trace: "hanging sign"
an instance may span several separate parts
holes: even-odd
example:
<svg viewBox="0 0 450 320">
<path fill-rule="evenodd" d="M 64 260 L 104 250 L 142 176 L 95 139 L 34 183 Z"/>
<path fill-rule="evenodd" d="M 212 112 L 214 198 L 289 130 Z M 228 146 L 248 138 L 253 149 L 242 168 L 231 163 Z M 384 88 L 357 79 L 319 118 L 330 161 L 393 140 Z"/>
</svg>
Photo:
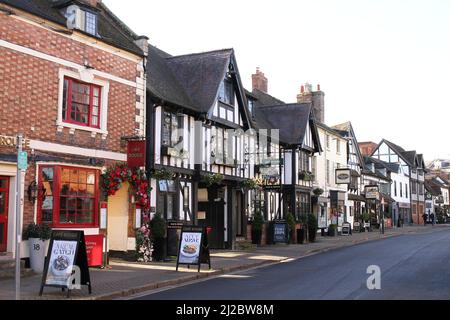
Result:
<svg viewBox="0 0 450 320">
<path fill-rule="evenodd" d="M 336 169 L 335 180 L 336 178 L 336 184 L 350 184 L 351 180 L 351 173 L 350 169 Z"/>
<path fill-rule="evenodd" d="M 197 265 L 199 273 L 202 262 L 208 264 L 211 270 L 211 266 L 209 248 L 207 238 L 206 227 L 190 226 L 183 226 L 181 232 L 180 240 L 180 244 L 178 250 L 177 262 L 176 269 L 178 272 L 178 266 L 181 265 Z"/>
<path fill-rule="evenodd" d="M 51 235 L 49 247 L 49 253 L 45 261 L 44 270 L 39 295 L 41 296 L 43 292 L 44 286 L 59 287 L 63 289 L 67 289 L 67 295 L 69 298 L 70 292 L 73 288 L 80 288 L 81 285 L 87 285 L 91 295 L 91 284 L 86 251 L 86 245 L 83 231 L 61 230 L 54 230 Z"/>
<path fill-rule="evenodd" d="M 368 185 L 366 186 L 365 187 L 365 195 L 366 199 L 374 199 L 378 200 L 379 198 L 379 189 L 377 185 Z"/>
<path fill-rule="evenodd" d="M 145 166 L 146 140 L 139 140 L 137 141 L 128 141 L 127 152 L 127 164 L 129 168 L 140 167 Z"/>
</svg>

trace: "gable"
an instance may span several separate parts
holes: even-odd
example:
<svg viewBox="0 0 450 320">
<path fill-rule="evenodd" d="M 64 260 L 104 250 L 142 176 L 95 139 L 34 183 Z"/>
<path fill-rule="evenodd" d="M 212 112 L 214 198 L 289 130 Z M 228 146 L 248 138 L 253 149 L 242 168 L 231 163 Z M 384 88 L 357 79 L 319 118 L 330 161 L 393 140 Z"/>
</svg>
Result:
<svg viewBox="0 0 450 320">
<path fill-rule="evenodd" d="M 311 130 L 311 128 L 309 122 L 308 122 L 306 126 L 305 133 L 303 141 L 303 146 L 306 147 L 313 149 L 314 149 L 313 133 Z"/>
</svg>

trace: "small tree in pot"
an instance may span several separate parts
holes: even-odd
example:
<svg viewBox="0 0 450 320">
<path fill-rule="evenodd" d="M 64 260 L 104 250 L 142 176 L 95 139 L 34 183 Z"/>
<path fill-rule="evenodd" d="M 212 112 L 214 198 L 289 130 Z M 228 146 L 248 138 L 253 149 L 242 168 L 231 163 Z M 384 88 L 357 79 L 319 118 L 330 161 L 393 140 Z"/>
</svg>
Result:
<svg viewBox="0 0 450 320">
<path fill-rule="evenodd" d="M 51 236 L 51 229 L 47 224 L 39 225 L 34 223 L 30 223 L 25 230 L 23 236 L 24 239 L 29 241 L 30 261 L 30 266 L 35 272 L 42 273 L 43 271 L 45 259 L 47 253 L 49 240 Z"/>
<path fill-rule="evenodd" d="M 328 228 L 328 236 L 336 236 L 337 226 L 336 224 L 330 224 Z"/>
<path fill-rule="evenodd" d="M 160 261 L 164 260 L 165 256 L 165 249 L 166 227 L 166 223 L 159 213 L 158 213 L 153 216 L 150 222 L 150 234 L 153 245 L 152 259 L 156 261 Z"/>
<path fill-rule="evenodd" d="M 252 243 L 255 244 L 260 245 L 261 243 L 262 231 L 264 223 L 264 219 L 259 209 L 256 209 L 253 219 L 252 224 Z"/>
<path fill-rule="evenodd" d="M 288 227 L 289 243 L 294 243 L 295 239 L 294 233 L 296 232 L 296 222 L 294 217 L 292 213 L 289 212 L 286 217 L 286 222 Z"/>
<path fill-rule="evenodd" d="M 309 214 L 308 217 L 308 223 L 307 221 L 308 227 L 308 238 L 309 242 L 315 242 L 318 227 L 317 224 L 317 219 L 315 215 L 313 214 Z"/>
<path fill-rule="evenodd" d="M 301 225 L 300 229 L 297 230 L 297 243 L 302 244 L 305 242 L 306 236 L 306 217 L 305 215 L 301 215 L 299 221 Z"/>
</svg>

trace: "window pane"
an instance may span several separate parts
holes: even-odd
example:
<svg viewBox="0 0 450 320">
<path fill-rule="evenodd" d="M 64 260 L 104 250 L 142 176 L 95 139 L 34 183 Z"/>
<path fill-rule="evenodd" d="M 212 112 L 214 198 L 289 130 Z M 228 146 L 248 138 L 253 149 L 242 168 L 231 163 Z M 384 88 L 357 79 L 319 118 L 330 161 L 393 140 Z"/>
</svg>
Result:
<svg viewBox="0 0 450 320">
<path fill-rule="evenodd" d="M 76 183 L 77 181 L 78 183 L 78 170 L 70 170 L 70 182 Z"/>
<path fill-rule="evenodd" d="M 234 122 L 234 112 L 230 110 L 227 110 L 227 120 L 233 122 Z"/>
<path fill-rule="evenodd" d="M 95 173 L 91 172 L 88 172 L 87 177 L 87 184 L 95 184 Z"/>
<path fill-rule="evenodd" d="M 87 180 L 87 172 L 85 171 L 80 171 L 78 175 L 78 179 L 79 183 L 85 184 Z"/>
<path fill-rule="evenodd" d="M 79 188 L 78 184 L 74 183 L 71 183 L 70 185 L 69 194 L 72 195 L 77 195 L 78 191 L 78 186 Z"/>
<path fill-rule="evenodd" d="M 82 196 L 86 196 L 87 191 L 85 190 L 87 190 L 87 186 L 84 184 L 79 184 L 78 189 L 78 195 Z"/>
<path fill-rule="evenodd" d="M 98 126 L 98 117 L 94 116 L 92 118 L 92 124 L 91 122 L 92 126 Z"/>
<path fill-rule="evenodd" d="M 77 199 L 73 197 L 69 198 L 67 198 L 68 206 L 67 206 L 69 210 L 75 210 L 76 208 L 77 203 Z"/>
<path fill-rule="evenodd" d="M 65 120 L 66 120 L 67 112 L 68 98 L 67 100 L 68 95 L 69 85 L 69 81 L 68 79 L 64 79 L 63 92 L 63 100 L 62 115 L 62 119 Z"/>
<path fill-rule="evenodd" d="M 94 185 L 87 185 L 86 195 L 89 196 L 94 196 L 95 194 L 95 192 Z"/>
<path fill-rule="evenodd" d="M 61 195 L 65 196 L 68 195 L 69 195 L 69 187 L 70 187 L 68 183 L 66 183 L 62 185 L 61 188 Z"/>
</svg>

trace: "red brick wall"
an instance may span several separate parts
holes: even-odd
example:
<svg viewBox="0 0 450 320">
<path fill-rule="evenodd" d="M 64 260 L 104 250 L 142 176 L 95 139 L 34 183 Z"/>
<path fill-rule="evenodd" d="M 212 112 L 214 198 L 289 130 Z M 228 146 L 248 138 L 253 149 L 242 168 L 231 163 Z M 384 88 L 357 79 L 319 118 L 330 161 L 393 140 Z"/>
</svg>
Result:
<svg viewBox="0 0 450 320">
<path fill-rule="evenodd" d="M 120 142 L 120 137 L 124 135 L 129 136 L 134 135 L 136 107 L 136 89 L 120 83 L 109 80 L 110 88 L 108 99 L 107 139 L 103 141 L 101 135 L 92 138 L 90 132 L 86 131 L 76 130 L 74 135 L 69 134 L 69 128 L 64 128 L 62 133 L 57 133 L 56 123 L 58 108 L 58 70 L 62 68 L 69 69 L 58 64 L 0 47 L 0 87 L 0 104 L 2 111 L 0 117 L 0 134 L 13 135 L 19 131 L 23 132 L 28 138 L 83 147 L 109 150 L 119 152 L 127 152 Z M 85 55 L 96 70 L 107 72 L 120 77 L 135 81 L 136 77 L 136 63 L 124 59 L 69 39 L 10 17 L 0 15 L 0 38 L 24 46 L 81 64 Z M 35 127 L 33 132 L 30 127 Z"/>
</svg>

